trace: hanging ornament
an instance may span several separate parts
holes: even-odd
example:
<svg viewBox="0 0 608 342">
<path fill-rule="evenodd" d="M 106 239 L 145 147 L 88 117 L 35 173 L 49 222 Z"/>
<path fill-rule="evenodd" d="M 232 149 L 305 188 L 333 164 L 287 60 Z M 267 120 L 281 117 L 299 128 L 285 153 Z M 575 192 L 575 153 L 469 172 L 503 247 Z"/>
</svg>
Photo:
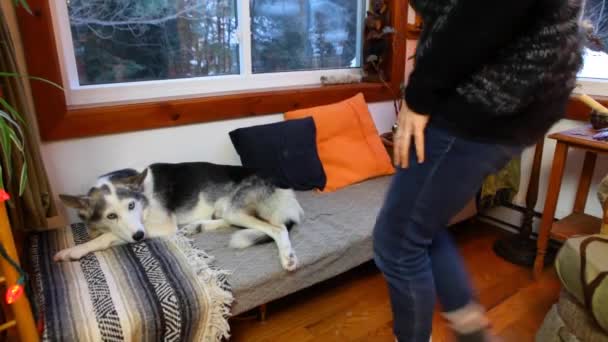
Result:
<svg viewBox="0 0 608 342">
<path fill-rule="evenodd" d="M 25 290 L 24 286 L 26 282 L 27 275 L 23 269 L 10 257 L 2 244 L 0 244 L 0 255 L 18 272 L 19 276 L 17 282 L 6 290 L 5 297 L 5 302 L 10 305 L 14 303 L 24 294 Z"/>
<path fill-rule="evenodd" d="M 23 285 L 18 282 L 18 283 L 8 288 L 5 295 L 5 300 L 8 305 L 15 303 L 23 294 L 24 293 L 24 289 Z"/>
<path fill-rule="evenodd" d="M 4 189 L 0 189 L 0 203 L 10 200 L 10 196 Z"/>
<path fill-rule="evenodd" d="M 9 256 L 4 246 L 0 242 L 0 257 L 4 258 L 18 273 L 19 277 L 16 283 L 8 288 L 4 297 L 6 304 L 10 305 L 16 302 L 25 294 L 29 297 L 31 296 L 31 288 L 26 284 L 27 274 L 18 263 Z M 10 200 L 10 196 L 4 189 L 0 188 L 0 205 L 4 205 L 4 202 Z M 37 312 L 36 303 L 30 299 L 30 303 L 33 312 Z M 39 331 L 40 327 L 38 327 Z"/>
</svg>

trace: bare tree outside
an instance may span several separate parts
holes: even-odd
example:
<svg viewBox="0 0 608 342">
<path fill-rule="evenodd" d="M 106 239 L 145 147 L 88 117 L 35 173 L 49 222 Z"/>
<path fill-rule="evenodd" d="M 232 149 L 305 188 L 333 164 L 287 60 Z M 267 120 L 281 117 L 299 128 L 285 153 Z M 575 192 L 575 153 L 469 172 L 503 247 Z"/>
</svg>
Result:
<svg viewBox="0 0 608 342">
<path fill-rule="evenodd" d="M 68 8 L 79 77 L 80 85 L 182 78 L 234 74 L 239 73 L 238 44 L 235 36 L 236 24 L 236 6 L 234 0 L 68 0 Z"/>
<path fill-rule="evenodd" d="M 354 0 L 251 0 L 253 61 L 253 73 L 262 73 L 282 71 L 307 70 L 337 68 L 360 67 L 356 63 L 357 27 L 358 23 L 357 12 L 358 1 Z"/>
<path fill-rule="evenodd" d="M 239 46 L 237 38 L 237 0 L 66 0 L 67 4 L 80 84 L 85 85 L 211 76 L 239 74 Z M 356 66 L 357 26 L 357 0 L 250 0 L 252 23 L 252 64 L 254 73 L 351 67 Z"/>
<path fill-rule="evenodd" d="M 608 53 L 608 0 L 586 0 L 585 3 L 583 19 L 590 30 L 592 35 L 589 43 L 589 47 L 594 50 L 602 50 Z"/>
<path fill-rule="evenodd" d="M 608 0 L 585 0 L 584 4 L 583 19 L 583 25 L 587 32 L 587 41 L 585 55 L 585 64 L 579 76 L 585 78 L 591 78 L 608 79 Z"/>
</svg>

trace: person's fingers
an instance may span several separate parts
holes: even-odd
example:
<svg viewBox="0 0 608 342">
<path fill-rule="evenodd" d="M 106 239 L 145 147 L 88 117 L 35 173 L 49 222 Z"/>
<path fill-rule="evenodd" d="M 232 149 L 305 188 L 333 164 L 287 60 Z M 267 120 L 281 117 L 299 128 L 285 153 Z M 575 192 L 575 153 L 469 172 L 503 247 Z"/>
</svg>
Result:
<svg viewBox="0 0 608 342">
<path fill-rule="evenodd" d="M 401 134 L 400 129 L 398 129 L 394 136 L 393 141 L 393 161 L 395 166 L 399 166 L 401 161 L 400 157 L 401 145 L 401 137 L 400 139 Z"/>
<path fill-rule="evenodd" d="M 403 133 L 402 140 L 400 144 L 400 163 L 401 167 L 405 169 L 409 167 L 409 153 L 411 144 L 412 136 L 412 132 L 410 127 L 406 126 Z"/>
<path fill-rule="evenodd" d="M 398 127 L 395 133 L 393 140 L 393 161 L 395 166 L 401 166 L 401 156 L 403 133 L 405 127 L 407 127 L 407 111 L 403 107 L 398 116 L 397 120 L 398 124 L 397 125 Z"/>
<path fill-rule="evenodd" d="M 415 127 L 416 131 L 414 135 L 415 142 L 415 146 L 417 158 L 419 164 L 424 162 L 425 158 L 425 139 L 424 128 L 422 127 Z"/>
</svg>

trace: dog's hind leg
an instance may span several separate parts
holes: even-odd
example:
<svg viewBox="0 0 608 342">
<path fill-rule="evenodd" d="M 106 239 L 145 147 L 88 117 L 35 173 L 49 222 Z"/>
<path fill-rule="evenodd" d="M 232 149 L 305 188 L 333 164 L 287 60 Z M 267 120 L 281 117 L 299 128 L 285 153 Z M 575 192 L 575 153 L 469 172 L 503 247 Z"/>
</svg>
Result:
<svg viewBox="0 0 608 342">
<path fill-rule="evenodd" d="M 204 231 L 212 231 L 224 228 L 230 227 L 230 224 L 223 219 L 206 219 L 202 220 L 191 222 L 180 227 L 180 229 L 188 235 L 191 235 L 203 232 Z"/>
<path fill-rule="evenodd" d="M 276 226 L 240 211 L 234 212 L 229 211 L 226 215 L 225 218 L 230 224 L 260 231 L 269 236 L 274 240 L 278 248 L 280 261 L 284 269 L 288 271 L 294 271 L 297 267 L 297 258 L 291 244 L 286 226 Z M 234 236 L 238 236 L 238 233 Z"/>
<path fill-rule="evenodd" d="M 246 248 L 254 245 L 273 241 L 271 237 L 265 233 L 257 229 L 249 228 L 241 229 L 232 235 L 230 243 L 230 247 L 240 249 Z"/>
</svg>

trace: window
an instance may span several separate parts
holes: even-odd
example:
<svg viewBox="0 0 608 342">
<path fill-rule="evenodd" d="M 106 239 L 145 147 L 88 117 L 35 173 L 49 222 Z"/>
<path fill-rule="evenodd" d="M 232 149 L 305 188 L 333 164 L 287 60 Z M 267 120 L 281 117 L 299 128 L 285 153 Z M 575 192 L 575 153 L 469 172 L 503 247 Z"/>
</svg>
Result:
<svg viewBox="0 0 608 342">
<path fill-rule="evenodd" d="M 216 94 L 221 93 L 319 84 L 320 76 L 359 72 L 362 30 L 366 1 L 362 0 L 59 0 L 50 2 L 61 63 L 68 105 L 101 104 L 169 97 Z"/>
<path fill-rule="evenodd" d="M 321 69 L 335 69 L 353 67 L 361 67 L 358 54 L 360 39 L 360 23 L 361 13 L 359 8 L 361 1 L 349 0 L 296 1 L 291 0 L 274 1 L 270 0 L 262 1 L 251 1 L 252 33 L 252 60 L 254 73 L 263 73 L 285 71 Z"/>
<path fill-rule="evenodd" d="M 579 77 L 583 92 L 593 95 L 608 95 L 608 0 L 585 0 L 583 11 L 583 25 L 587 34 L 587 43 L 585 49 L 584 62 L 584 66 L 580 72 Z"/>
<path fill-rule="evenodd" d="M 363 22 L 367 0 L 28 0 L 34 15 L 18 10 L 19 21 L 29 73 L 63 85 L 63 91 L 42 82 L 32 82 L 32 88 L 42 140 L 46 141 L 127 132 L 268 114 L 333 103 L 363 92 L 368 102 L 391 101 L 404 80 L 406 40 L 387 36 L 389 51 L 383 67 L 387 83 L 373 82 L 345 85 L 321 86 L 319 77 L 360 73 Z M 390 22 L 397 32 L 406 32 L 407 1 L 386 0 Z"/>
<path fill-rule="evenodd" d="M 239 68 L 236 7 L 234 1 L 205 1 L 111 0 L 67 0 L 67 6 L 79 85 L 87 85 L 184 78 L 238 74 Z"/>
</svg>

